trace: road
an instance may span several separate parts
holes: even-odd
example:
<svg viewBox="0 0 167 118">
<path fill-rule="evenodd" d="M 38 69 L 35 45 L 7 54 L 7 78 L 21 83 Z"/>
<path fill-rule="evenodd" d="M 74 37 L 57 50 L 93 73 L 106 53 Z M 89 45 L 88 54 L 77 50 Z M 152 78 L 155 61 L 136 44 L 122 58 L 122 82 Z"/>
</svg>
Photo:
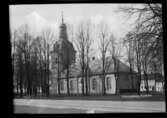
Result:
<svg viewBox="0 0 167 118">
<path fill-rule="evenodd" d="M 88 113 L 99 113 L 97 112 L 104 113 L 123 112 L 165 112 L 165 101 L 127 101 L 97 101 L 79 100 L 53 100 L 29 99 L 14 99 L 14 105 L 17 106 L 21 105 L 34 107 L 44 108 L 61 109 L 73 109 L 84 110 Z"/>
</svg>

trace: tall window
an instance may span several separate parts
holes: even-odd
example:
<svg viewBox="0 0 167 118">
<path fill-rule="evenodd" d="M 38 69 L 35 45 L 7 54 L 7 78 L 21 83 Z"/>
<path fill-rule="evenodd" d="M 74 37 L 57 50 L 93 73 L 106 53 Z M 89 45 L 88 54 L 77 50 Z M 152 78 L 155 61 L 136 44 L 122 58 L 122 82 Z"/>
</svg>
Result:
<svg viewBox="0 0 167 118">
<path fill-rule="evenodd" d="M 60 83 L 61 90 L 64 90 L 64 82 L 62 80 Z"/>
<path fill-rule="evenodd" d="M 111 81 L 110 77 L 105 78 L 107 79 L 107 89 L 111 89 Z"/>
<path fill-rule="evenodd" d="M 93 78 L 92 83 L 92 89 L 95 90 L 97 89 L 97 82 L 95 78 Z"/>
</svg>

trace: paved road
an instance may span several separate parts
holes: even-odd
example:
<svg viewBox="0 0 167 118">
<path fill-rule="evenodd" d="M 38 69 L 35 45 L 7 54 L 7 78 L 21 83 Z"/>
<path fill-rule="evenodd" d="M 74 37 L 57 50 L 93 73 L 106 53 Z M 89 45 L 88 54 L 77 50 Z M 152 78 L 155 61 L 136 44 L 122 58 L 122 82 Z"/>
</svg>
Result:
<svg viewBox="0 0 167 118">
<path fill-rule="evenodd" d="M 14 104 L 18 106 L 19 105 L 29 106 L 46 108 L 63 109 L 77 109 L 84 110 L 88 112 L 102 112 L 106 113 L 119 112 L 165 112 L 165 102 L 161 101 L 153 101 L 149 102 L 139 101 L 97 101 L 79 100 L 49 100 L 29 99 L 14 99 Z"/>
</svg>

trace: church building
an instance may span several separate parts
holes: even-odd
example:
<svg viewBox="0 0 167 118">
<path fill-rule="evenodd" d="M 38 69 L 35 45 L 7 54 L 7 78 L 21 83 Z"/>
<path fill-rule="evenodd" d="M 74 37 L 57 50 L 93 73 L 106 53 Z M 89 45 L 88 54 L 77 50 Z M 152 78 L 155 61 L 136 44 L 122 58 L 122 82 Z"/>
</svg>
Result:
<svg viewBox="0 0 167 118">
<path fill-rule="evenodd" d="M 82 81 L 81 73 L 81 69 L 79 64 L 75 62 L 75 56 L 76 52 L 73 46 L 73 45 L 68 39 L 66 24 L 65 25 L 64 20 L 62 16 L 62 22 L 60 26 L 60 29 L 59 40 L 54 44 L 53 49 L 51 53 L 52 57 L 51 58 L 52 62 L 51 71 L 51 79 L 50 94 L 54 95 L 58 94 L 58 91 L 60 91 L 60 94 L 66 94 L 67 92 L 67 75 L 66 64 L 70 59 L 69 72 L 69 90 L 70 94 L 82 94 L 82 85 L 84 82 L 84 93 L 86 90 L 86 86 L 85 76 L 83 80 Z M 106 61 L 108 65 L 108 69 L 105 73 L 105 84 L 106 94 L 116 94 L 121 92 L 122 91 L 137 91 L 137 81 L 136 72 L 134 71 L 130 71 L 130 68 L 125 64 L 118 59 L 116 59 L 116 60 L 118 64 L 118 70 L 116 71 L 115 72 L 113 60 L 111 56 L 110 56 L 106 58 Z M 88 94 L 91 95 L 101 95 L 102 93 L 102 62 L 101 60 L 97 58 L 90 60 L 89 74 L 90 72 L 87 83 L 88 87 Z M 68 57 L 65 56 L 68 55 Z"/>
</svg>

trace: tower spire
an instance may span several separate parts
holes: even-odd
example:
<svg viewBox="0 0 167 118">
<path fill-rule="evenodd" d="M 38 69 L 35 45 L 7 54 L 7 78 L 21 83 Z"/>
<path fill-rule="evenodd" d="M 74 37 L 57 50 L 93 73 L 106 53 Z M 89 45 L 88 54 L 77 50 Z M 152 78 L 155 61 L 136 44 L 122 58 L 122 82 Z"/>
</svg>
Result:
<svg viewBox="0 0 167 118">
<path fill-rule="evenodd" d="M 63 14 L 63 10 L 62 13 L 62 24 L 64 24 Z"/>
</svg>

